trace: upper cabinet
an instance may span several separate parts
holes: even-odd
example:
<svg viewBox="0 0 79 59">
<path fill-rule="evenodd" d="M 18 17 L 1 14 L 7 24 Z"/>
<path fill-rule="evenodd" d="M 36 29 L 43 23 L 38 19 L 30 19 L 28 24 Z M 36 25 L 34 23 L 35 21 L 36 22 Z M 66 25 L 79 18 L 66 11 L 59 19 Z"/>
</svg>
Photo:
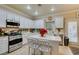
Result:
<svg viewBox="0 0 79 59">
<path fill-rule="evenodd" d="M 55 21 L 55 27 L 58 28 L 63 28 L 64 26 L 64 20 L 63 16 L 57 16 L 52 19 Z"/>
<path fill-rule="evenodd" d="M 18 28 L 25 28 L 25 23 L 24 18 L 20 16 L 20 27 Z"/>
<path fill-rule="evenodd" d="M 30 19 L 24 17 L 20 17 L 20 28 L 33 28 L 33 21 Z"/>
<path fill-rule="evenodd" d="M 34 24 L 33 20 L 29 19 L 27 19 L 28 23 L 26 24 L 28 24 L 28 28 L 34 28 Z"/>
<path fill-rule="evenodd" d="M 15 13 L 14 16 L 14 22 L 18 23 L 20 27 L 20 15 Z"/>
<path fill-rule="evenodd" d="M 20 15 L 14 12 L 7 10 L 6 14 L 7 12 L 6 19 L 12 20 L 14 22 L 20 23 Z"/>
<path fill-rule="evenodd" d="M 18 14 L 17 13 L 5 8 L 1 8 L 0 6 L 0 28 L 8 26 L 6 24 L 8 23 L 6 21 L 8 20 L 15 23 L 20 23 L 19 29 L 20 28 L 33 28 L 33 21 L 30 19 Z"/>
<path fill-rule="evenodd" d="M 34 28 L 44 28 L 45 27 L 44 24 L 44 20 L 42 19 L 37 19 L 39 20 L 35 20 L 34 23 Z"/>
<path fill-rule="evenodd" d="M 0 27 L 6 27 L 6 9 L 0 8 Z"/>
<path fill-rule="evenodd" d="M 53 21 L 49 21 L 51 22 L 45 22 L 45 27 L 48 29 L 53 29 L 55 26 L 55 22 Z"/>
<path fill-rule="evenodd" d="M 20 20 L 20 28 L 44 28 L 44 20 L 43 19 L 39 20 L 41 19 L 36 20 L 32 20 L 24 17 L 21 17 Z"/>
<path fill-rule="evenodd" d="M 45 27 L 45 23 L 44 19 L 31 20 L 31 19 L 25 17 L 14 12 L 10 10 L 4 8 L 0 8 L 0 27 L 6 27 L 6 19 L 9 19 L 14 22 L 19 22 L 20 24 L 19 28 L 44 28 Z M 54 19 L 53 20 L 55 24 L 56 29 L 57 28 L 63 28 L 64 24 L 64 23 L 63 19 L 64 20 L 63 16 L 56 16 L 52 18 Z"/>
<path fill-rule="evenodd" d="M 10 11 L 7 10 L 6 20 L 7 19 L 13 20 L 15 17 L 14 18 L 14 13 Z"/>
<path fill-rule="evenodd" d="M 15 16 L 15 21 L 20 23 L 20 15 L 16 14 L 13 15 L 15 15 L 14 18 Z"/>
</svg>

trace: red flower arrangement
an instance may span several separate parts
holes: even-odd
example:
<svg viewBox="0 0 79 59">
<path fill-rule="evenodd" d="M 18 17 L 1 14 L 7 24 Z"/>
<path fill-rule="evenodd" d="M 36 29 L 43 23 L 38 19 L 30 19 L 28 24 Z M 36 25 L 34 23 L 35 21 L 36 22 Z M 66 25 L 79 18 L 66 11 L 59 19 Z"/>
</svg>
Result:
<svg viewBox="0 0 79 59">
<path fill-rule="evenodd" d="M 47 33 L 47 29 L 43 28 L 42 28 L 40 30 L 40 34 L 43 38 L 45 36 L 43 35 Z"/>
</svg>

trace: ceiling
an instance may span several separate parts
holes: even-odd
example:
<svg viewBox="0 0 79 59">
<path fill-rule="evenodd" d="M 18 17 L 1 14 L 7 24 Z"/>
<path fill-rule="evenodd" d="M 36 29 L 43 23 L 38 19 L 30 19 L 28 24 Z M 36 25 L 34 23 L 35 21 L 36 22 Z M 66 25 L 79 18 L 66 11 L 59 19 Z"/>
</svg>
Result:
<svg viewBox="0 0 79 59">
<path fill-rule="evenodd" d="M 8 4 L 7 6 L 11 7 L 19 11 L 23 12 L 23 13 L 33 17 L 36 17 L 45 16 L 49 14 L 55 14 L 56 13 L 68 11 L 79 8 L 79 4 L 43 4 L 40 6 L 37 5 L 39 4 L 29 4 L 31 8 L 29 11 L 26 7 L 29 5 L 25 4 Z M 34 15 L 34 12 L 37 10 L 38 11 L 38 15 Z M 51 11 L 51 8 L 54 8 L 54 11 Z"/>
</svg>

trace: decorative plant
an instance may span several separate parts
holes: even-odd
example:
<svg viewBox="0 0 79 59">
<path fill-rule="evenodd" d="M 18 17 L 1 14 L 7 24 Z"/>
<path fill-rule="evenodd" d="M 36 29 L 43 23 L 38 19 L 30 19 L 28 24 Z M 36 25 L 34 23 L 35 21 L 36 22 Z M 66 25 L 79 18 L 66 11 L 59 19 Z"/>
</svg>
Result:
<svg viewBox="0 0 79 59">
<path fill-rule="evenodd" d="M 40 34 L 43 38 L 46 33 L 47 33 L 47 29 L 43 28 L 40 29 Z"/>
</svg>

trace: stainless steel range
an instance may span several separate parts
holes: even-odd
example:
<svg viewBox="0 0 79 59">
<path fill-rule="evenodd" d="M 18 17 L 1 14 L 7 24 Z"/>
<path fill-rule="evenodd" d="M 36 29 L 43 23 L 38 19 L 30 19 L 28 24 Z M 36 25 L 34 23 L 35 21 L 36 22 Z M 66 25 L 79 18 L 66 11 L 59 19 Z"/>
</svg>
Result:
<svg viewBox="0 0 79 59">
<path fill-rule="evenodd" d="M 11 52 L 21 47 L 22 47 L 22 35 L 21 34 L 17 35 L 19 34 L 10 34 L 9 37 L 9 43 L 8 48 L 8 52 Z"/>
</svg>

